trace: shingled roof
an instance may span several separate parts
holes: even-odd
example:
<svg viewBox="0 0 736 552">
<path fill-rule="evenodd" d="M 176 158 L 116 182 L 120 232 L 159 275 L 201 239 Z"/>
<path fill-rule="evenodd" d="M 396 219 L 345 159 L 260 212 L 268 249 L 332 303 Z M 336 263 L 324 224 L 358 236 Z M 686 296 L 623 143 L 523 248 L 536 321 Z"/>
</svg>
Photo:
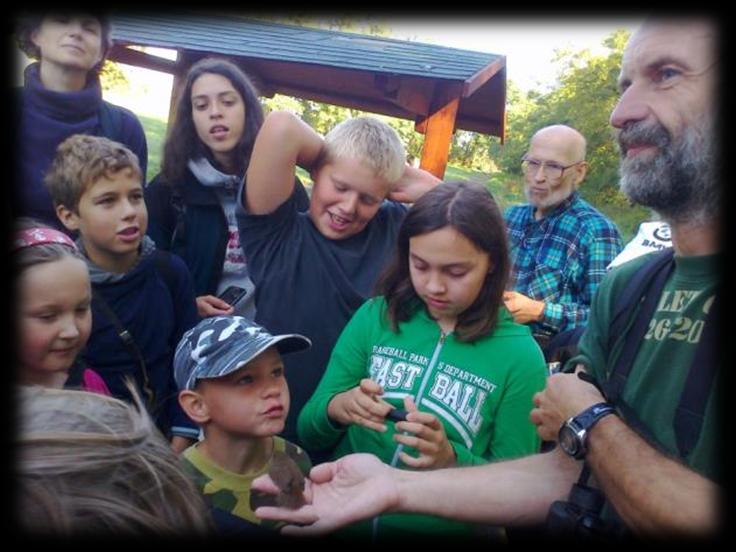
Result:
<svg viewBox="0 0 736 552">
<path fill-rule="evenodd" d="M 499 55 L 368 35 L 310 28 L 252 20 L 198 15 L 167 16 L 143 15 L 139 16 L 116 16 L 114 20 L 113 37 L 116 42 L 185 50 L 207 54 L 215 52 L 233 56 L 293 62 L 391 74 L 411 75 L 468 82 L 489 64 L 504 59 Z"/>
<path fill-rule="evenodd" d="M 503 137 L 504 128 L 506 83 L 505 56 L 360 34 L 295 26 L 222 15 L 184 14 L 136 15 L 120 14 L 113 17 L 113 38 L 115 45 L 109 57 L 114 60 L 181 74 L 196 60 L 209 55 L 225 55 L 234 59 L 255 81 L 264 97 L 278 93 L 414 120 L 420 132 L 425 132 L 440 119 L 451 127 L 441 132 L 444 136 L 459 128 Z M 179 61 L 172 62 L 130 50 L 129 45 L 152 46 L 179 50 Z"/>
</svg>

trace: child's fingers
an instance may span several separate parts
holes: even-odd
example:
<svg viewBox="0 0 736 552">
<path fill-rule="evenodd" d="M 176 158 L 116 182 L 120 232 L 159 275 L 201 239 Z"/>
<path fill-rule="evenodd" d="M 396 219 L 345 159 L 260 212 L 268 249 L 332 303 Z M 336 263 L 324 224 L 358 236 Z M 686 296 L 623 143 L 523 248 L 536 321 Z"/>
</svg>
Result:
<svg viewBox="0 0 736 552">
<path fill-rule="evenodd" d="M 407 432 L 413 434 L 414 436 L 421 437 L 426 430 L 426 425 L 420 423 L 410 422 L 407 417 L 407 421 L 397 422 L 395 426 L 397 432 Z"/>
<path fill-rule="evenodd" d="M 405 422 L 399 422 L 397 425 L 397 430 L 406 431 L 420 435 L 429 436 L 431 432 L 441 431 L 443 427 L 441 423 L 437 417 L 430 413 L 415 411 L 413 412 L 409 412 Z"/>
<path fill-rule="evenodd" d="M 361 416 L 367 418 L 382 424 L 386 416 L 392 408 L 390 404 L 382 400 L 367 395 L 357 396 L 355 405 L 357 413 Z"/>
<path fill-rule="evenodd" d="M 352 423 L 364 426 L 364 427 L 381 432 L 385 432 L 387 428 L 384 422 L 384 416 L 378 414 L 374 414 L 370 409 L 365 407 L 358 401 L 356 401 L 351 412 L 351 417 Z"/>
<path fill-rule="evenodd" d="M 372 396 L 376 395 L 381 395 L 383 392 L 383 388 L 379 384 L 372 380 L 368 378 L 363 378 L 360 382 L 359 388 L 366 394 Z"/>
<path fill-rule="evenodd" d="M 407 421 L 416 423 L 424 425 L 436 430 L 440 427 L 440 423 L 437 417 L 431 413 L 418 411 L 409 411 L 407 418 Z"/>
<path fill-rule="evenodd" d="M 431 467 L 431 459 L 421 454 L 420 457 L 415 458 L 404 452 L 400 452 L 399 455 L 400 460 L 406 465 L 413 468 L 421 469 Z"/>
<path fill-rule="evenodd" d="M 383 423 L 375 422 L 369 419 L 364 418 L 359 420 L 358 424 L 370 429 L 383 433 L 387 431 L 387 425 Z"/>
<path fill-rule="evenodd" d="M 417 436 L 400 433 L 395 433 L 392 438 L 397 442 L 406 446 L 420 450 L 421 445 L 424 441 Z"/>
<path fill-rule="evenodd" d="M 408 413 L 409 412 L 413 412 L 417 411 L 417 406 L 413 398 L 409 395 L 407 395 L 404 399 L 404 406 Z"/>
<path fill-rule="evenodd" d="M 371 416 L 377 419 L 382 422 L 393 408 L 393 406 L 385 401 L 381 399 L 372 401 L 366 406 L 366 410 L 370 412 Z"/>
<path fill-rule="evenodd" d="M 375 404 L 379 406 L 382 413 L 384 413 L 383 415 L 394 408 L 394 406 L 383 399 L 379 398 L 375 401 Z"/>
</svg>

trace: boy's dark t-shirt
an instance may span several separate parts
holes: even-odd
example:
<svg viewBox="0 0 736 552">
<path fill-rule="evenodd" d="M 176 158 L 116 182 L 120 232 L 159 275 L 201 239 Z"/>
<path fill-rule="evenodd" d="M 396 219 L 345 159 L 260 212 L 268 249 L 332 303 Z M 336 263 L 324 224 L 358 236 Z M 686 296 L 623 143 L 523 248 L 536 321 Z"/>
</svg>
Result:
<svg viewBox="0 0 736 552">
<path fill-rule="evenodd" d="M 407 209 L 400 203 L 385 200 L 376 215 L 360 233 L 343 240 L 331 240 L 322 235 L 313 224 L 307 213 L 297 211 L 294 194 L 273 213 L 266 215 L 248 215 L 240 202 L 236 212 L 241 241 L 256 288 L 257 322 L 274 334 L 299 333 L 311 338 L 312 347 L 305 351 L 283 356 L 291 398 L 291 406 L 283 436 L 288 440 L 299 443 L 296 431 L 296 421 L 299 413 L 315 389 L 327 365 L 332 349 L 345 325 L 362 303 L 372 295 L 379 275 L 393 255 L 399 228 Z"/>
</svg>

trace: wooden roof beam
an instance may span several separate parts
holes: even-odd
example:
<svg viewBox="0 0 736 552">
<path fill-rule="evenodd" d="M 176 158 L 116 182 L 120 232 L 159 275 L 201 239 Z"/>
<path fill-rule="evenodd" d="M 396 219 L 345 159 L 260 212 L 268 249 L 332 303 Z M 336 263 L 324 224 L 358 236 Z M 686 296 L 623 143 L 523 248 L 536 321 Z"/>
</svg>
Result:
<svg viewBox="0 0 736 552">
<path fill-rule="evenodd" d="M 396 105 L 392 102 L 375 100 L 369 98 L 330 93 L 305 87 L 298 87 L 280 83 L 269 82 L 269 84 L 277 93 L 324 103 L 370 112 L 401 118 L 411 118 L 413 115 L 409 113 L 404 109 Z"/>
<path fill-rule="evenodd" d="M 397 75 L 376 74 L 374 77 L 374 83 L 376 87 L 382 94 L 384 98 L 416 116 L 426 116 L 429 112 L 431 95 L 434 87 L 429 81 L 424 85 L 413 82 L 409 82 Z"/>
<path fill-rule="evenodd" d="M 113 61 L 171 74 L 176 74 L 179 62 L 156 56 L 118 44 L 114 44 L 108 54 L 107 58 Z"/>
<path fill-rule="evenodd" d="M 505 84 L 505 56 L 501 56 L 500 58 L 485 67 L 470 78 L 466 80 L 462 95 L 465 98 L 470 96 L 493 77 L 500 72 L 503 71 L 502 76 L 504 83 L 504 91 L 506 87 Z"/>
</svg>

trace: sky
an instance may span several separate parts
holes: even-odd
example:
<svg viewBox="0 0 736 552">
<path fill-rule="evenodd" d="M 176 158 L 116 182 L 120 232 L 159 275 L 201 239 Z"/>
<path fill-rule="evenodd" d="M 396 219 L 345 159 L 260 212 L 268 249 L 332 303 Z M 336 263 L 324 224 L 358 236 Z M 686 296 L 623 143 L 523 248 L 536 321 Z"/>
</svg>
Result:
<svg viewBox="0 0 736 552">
<path fill-rule="evenodd" d="M 583 21 L 579 20 L 570 21 L 555 19 L 548 22 L 511 19 L 495 21 L 485 15 L 473 20 L 453 20 L 443 23 L 436 20 L 410 22 L 406 20 L 389 22 L 395 38 L 407 38 L 418 41 L 464 49 L 506 55 L 507 78 L 513 81 L 523 90 L 537 89 L 542 90 L 554 82 L 558 68 L 552 61 L 556 49 L 569 47 L 576 51 L 587 48 L 596 53 L 602 53 L 606 50 L 602 45 L 603 40 L 615 30 L 622 28 L 633 31 L 641 24 L 642 18 L 616 18 L 610 17 Z"/>
<path fill-rule="evenodd" d="M 643 18 L 619 18 L 609 17 L 587 20 L 569 20 L 557 18 L 546 21 L 538 21 L 518 19 L 494 19 L 489 16 L 482 15 L 472 20 L 453 18 L 443 21 L 435 17 L 427 20 L 405 18 L 393 19 L 385 17 L 370 19 L 377 23 L 390 27 L 393 38 L 409 40 L 497 54 L 506 55 L 507 77 L 523 90 L 537 89 L 541 91 L 554 83 L 558 66 L 552 62 L 556 49 L 569 47 L 576 51 L 588 48 L 595 52 L 603 52 L 602 41 L 616 29 L 623 28 L 632 31 L 638 27 Z M 172 80 L 170 76 L 142 69 L 125 67 L 133 86 L 125 95 L 105 97 L 110 101 L 152 116 L 165 118 L 168 113 L 171 84 Z M 156 56 L 163 53 L 148 50 Z"/>
</svg>

